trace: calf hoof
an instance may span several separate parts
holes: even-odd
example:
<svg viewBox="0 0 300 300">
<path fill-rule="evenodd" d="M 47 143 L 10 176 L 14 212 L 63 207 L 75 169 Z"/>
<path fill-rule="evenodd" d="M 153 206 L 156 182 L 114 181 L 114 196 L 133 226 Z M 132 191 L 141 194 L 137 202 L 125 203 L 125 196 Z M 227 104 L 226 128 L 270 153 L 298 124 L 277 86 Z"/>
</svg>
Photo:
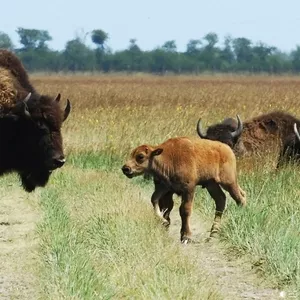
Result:
<svg viewBox="0 0 300 300">
<path fill-rule="evenodd" d="M 168 220 L 164 219 L 162 220 L 162 224 L 165 228 L 169 228 L 170 224 L 170 222 Z"/>
<path fill-rule="evenodd" d="M 181 243 L 185 245 L 192 243 L 192 239 L 186 236 L 185 236 L 181 238 Z"/>
<path fill-rule="evenodd" d="M 210 238 L 218 238 L 219 236 L 219 230 L 213 229 L 215 230 L 212 230 L 210 234 Z"/>
</svg>

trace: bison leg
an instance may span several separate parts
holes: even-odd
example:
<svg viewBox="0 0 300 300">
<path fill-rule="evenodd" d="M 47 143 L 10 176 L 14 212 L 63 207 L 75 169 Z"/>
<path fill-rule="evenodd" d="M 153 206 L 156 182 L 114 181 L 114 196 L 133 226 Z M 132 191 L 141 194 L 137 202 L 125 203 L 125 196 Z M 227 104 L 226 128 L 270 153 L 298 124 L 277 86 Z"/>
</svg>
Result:
<svg viewBox="0 0 300 300">
<path fill-rule="evenodd" d="M 222 216 L 225 208 L 226 202 L 226 197 L 224 193 L 217 182 L 211 182 L 207 184 L 206 188 L 212 198 L 214 199 L 216 207 L 215 216 L 213 224 L 211 228 L 211 230 L 210 237 L 214 237 L 218 235 L 220 229 L 221 221 Z"/>
<path fill-rule="evenodd" d="M 231 196 L 236 202 L 237 205 L 245 206 L 246 204 L 246 195 L 245 191 L 243 191 L 237 183 L 236 181 L 235 183 L 229 184 L 224 184 L 220 183 L 221 186 L 227 191 L 228 191 Z"/>
<path fill-rule="evenodd" d="M 169 191 L 164 185 L 156 185 L 155 183 L 155 190 L 151 197 L 151 201 L 154 209 L 155 214 L 162 220 L 163 225 L 168 225 L 169 222 L 163 217 L 161 211 L 159 203 L 160 199 L 164 197 Z"/>
<path fill-rule="evenodd" d="M 179 209 L 180 214 L 182 222 L 181 231 L 180 230 L 181 236 L 181 242 L 186 244 L 187 243 L 191 241 L 190 236 L 191 236 L 190 223 L 190 217 L 192 212 L 194 196 L 195 191 L 193 190 L 191 191 L 182 193 L 182 202 Z"/>
<path fill-rule="evenodd" d="M 170 213 L 172 210 L 174 205 L 173 196 L 173 192 L 169 191 L 164 196 L 159 199 L 159 204 L 160 210 L 163 214 L 163 216 L 168 222 L 169 223 L 165 225 L 169 226 L 170 224 Z"/>
</svg>

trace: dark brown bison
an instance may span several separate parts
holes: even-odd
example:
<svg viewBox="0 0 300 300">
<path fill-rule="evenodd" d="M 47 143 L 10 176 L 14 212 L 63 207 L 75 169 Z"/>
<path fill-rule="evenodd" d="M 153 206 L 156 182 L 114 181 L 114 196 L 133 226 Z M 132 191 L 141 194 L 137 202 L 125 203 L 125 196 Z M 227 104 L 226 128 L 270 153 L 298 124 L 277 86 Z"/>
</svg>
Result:
<svg viewBox="0 0 300 300">
<path fill-rule="evenodd" d="M 294 128 L 293 126 L 294 131 L 295 132 L 291 133 L 285 138 L 283 146 L 280 153 L 280 159 L 279 159 L 277 167 L 279 167 L 283 164 L 287 163 L 288 162 L 300 162 L 300 136 L 297 127 L 297 123 L 294 123 Z"/>
<path fill-rule="evenodd" d="M 62 122 L 67 119 L 71 109 L 69 100 L 67 100 L 67 105 L 64 111 L 59 106 L 60 94 L 55 98 L 45 95 L 40 95 L 32 86 L 29 81 L 28 76 L 22 64 L 14 54 L 4 50 L 0 50 L 0 146 L 0 175 L 14 171 L 18 173 L 21 179 L 23 187 L 27 192 L 31 192 L 38 186 L 45 186 L 52 171 L 63 166 L 65 161 L 61 131 Z"/>
<path fill-rule="evenodd" d="M 204 134 L 201 124 L 201 119 L 198 121 L 197 130 L 199 136 L 203 139 L 217 140 L 230 146 L 238 157 L 250 153 L 258 153 L 264 151 L 269 151 L 274 152 L 277 148 L 279 152 L 279 161 L 278 166 L 286 161 L 286 150 L 284 150 L 284 145 L 288 145 L 295 138 L 293 126 L 295 122 L 299 126 L 300 122 L 297 118 L 290 114 L 280 111 L 275 111 L 270 113 L 261 115 L 246 121 L 243 123 L 237 115 L 237 121 L 231 118 L 227 119 L 220 123 L 208 127 L 207 132 Z"/>
<path fill-rule="evenodd" d="M 226 197 L 221 187 L 228 192 L 238 205 L 246 205 L 245 193 L 239 186 L 237 182 L 236 165 L 236 160 L 233 151 L 226 145 L 219 142 L 186 137 L 178 137 L 172 138 L 157 146 L 142 145 L 133 150 L 129 159 L 122 168 L 123 173 L 129 178 L 140 175 L 148 174 L 154 177 L 155 181 L 155 189 L 151 199 L 155 212 L 164 222 L 168 224 L 170 220 L 169 215 L 173 207 L 173 201 L 172 196 L 175 193 L 181 196 L 182 200 L 179 211 L 182 220 L 181 233 L 181 241 L 185 243 L 189 241 L 191 236 L 190 219 L 195 191 L 196 186 L 200 185 L 208 190 L 216 205 L 216 210 L 214 223 L 211 230 L 212 237 L 218 230 L 223 212 L 225 207 Z"/>
</svg>

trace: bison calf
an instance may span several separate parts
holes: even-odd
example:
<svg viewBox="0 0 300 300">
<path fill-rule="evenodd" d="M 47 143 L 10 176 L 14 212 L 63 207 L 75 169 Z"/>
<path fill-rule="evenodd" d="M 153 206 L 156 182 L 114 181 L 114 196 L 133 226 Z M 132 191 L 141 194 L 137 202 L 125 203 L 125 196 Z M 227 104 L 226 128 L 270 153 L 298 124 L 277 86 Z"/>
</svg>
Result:
<svg viewBox="0 0 300 300">
<path fill-rule="evenodd" d="M 230 147 L 220 142 L 186 137 L 178 137 L 172 138 L 157 146 L 142 145 L 133 150 L 129 159 L 122 168 L 123 173 L 129 178 L 144 174 L 153 175 L 155 182 L 155 189 L 151 199 L 155 213 L 166 223 L 170 223 L 169 214 L 173 207 L 173 201 L 172 197 L 174 193 L 181 195 L 182 201 L 179 209 L 182 222 L 181 231 L 181 240 L 184 244 L 189 241 L 191 236 L 190 219 L 195 191 L 196 186 L 200 185 L 208 190 L 216 205 L 216 210 L 214 222 L 211 231 L 211 237 L 218 231 L 219 227 L 226 202 L 226 197 L 221 187 L 228 192 L 238 205 L 246 205 L 245 193 L 239 186 L 237 182 L 236 165 L 236 160 L 233 152 Z"/>
</svg>

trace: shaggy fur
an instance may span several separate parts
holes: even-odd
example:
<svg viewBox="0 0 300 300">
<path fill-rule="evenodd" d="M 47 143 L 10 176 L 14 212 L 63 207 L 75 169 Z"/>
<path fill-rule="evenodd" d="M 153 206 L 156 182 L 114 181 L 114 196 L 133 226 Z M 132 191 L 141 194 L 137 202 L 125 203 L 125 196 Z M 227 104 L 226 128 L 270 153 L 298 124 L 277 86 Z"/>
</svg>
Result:
<svg viewBox="0 0 300 300">
<path fill-rule="evenodd" d="M 14 171 L 18 173 L 21 179 L 23 187 L 27 192 L 31 192 L 38 186 L 45 186 L 52 171 L 62 166 L 65 160 L 63 152 L 63 145 L 61 133 L 61 128 L 63 121 L 67 118 L 70 111 L 69 101 L 65 111 L 62 111 L 59 105 L 60 95 L 55 98 L 38 94 L 30 83 L 27 74 L 18 58 L 8 51 L 0 50 L 0 105 L 2 114 L 0 118 L 0 175 Z M 25 102 L 23 100 L 27 95 L 31 92 L 30 98 Z"/>
<path fill-rule="evenodd" d="M 211 232 L 211 236 L 217 232 L 225 206 L 226 198 L 222 188 L 229 192 L 238 205 L 246 205 L 245 193 L 239 186 L 237 182 L 235 155 L 231 149 L 223 143 L 195 138 L 183 137 L 176 137 L 168 140 L 158 146 L 142 145 L 133 150 L 129 159 L 122 168 L 123 173 L 130 178 L 140 175 L 147 174 L 152 175 L 155 180 L 155 190 L 151 199 L 154 209 L 157 215 L 163 218 L 163 222 L 169 224 L 169 215 L 173 207 L 173 202 L 172 195 L 175 193 L 181 196 L 182 202 L 180 209 L 180 213 L 182 221 L 181 234 L 181 241 L 185 242 L 189 241 L 191 235 L 190 224 L 190 216 L 192 212 L 192 206 L 196 186 L 201 185 L 206 188 L 216 203 L 216 210 L 215 221 Z M 163 211 L 163 217 L 160 216 Z"/>
<path fill-rule="evenodd" d="M 221 123 L 210 126 L 207 130 L 207 139 L 220 141 L 230 146 L 234 151 L 237 156 L 242 156 L 251 153 L 259 153 L 265 151 L 274 151 L 274 149 L 279 149 L 279 159 L 282 163 L 285 159 L 283 156 L 284 152 L 284 145 L 290 143 L 294 138 L 293 126 L 295 122 L 300 128 L 300 120 L 290 114 L 280 111 L 275 111 L 270 113 L 259 116 L 246 121 L 243 124 L 243 131 L 241 135 L 235 139 L 231 138 L 230 132 L 234 131 L 237 127 L 237 123 L 234 119 L 226 119 Z M 227 120 L 231 120 L 229 124 Z"/>
<path fill-rule="evenodd" d="M 14 77 L 10 71 L 10 70 L 0 67 L 0 114 L 3 115 L 7 113 L 13 108 L 15 107 L 18 101 L 21 101 L 27 96 L 28 92 L 21 86 L 16 77 Z"/>
<path fill-rule="evenodd" d="M 35 92 L 35 90 L 31 84 L 27 73 L 23 65 L 17 56 L 12 53 L 8 50 L 0 49 L 0 67 L 10 70 L 12 74 L 26 91 L 29 92 Z"/>
</svg>

